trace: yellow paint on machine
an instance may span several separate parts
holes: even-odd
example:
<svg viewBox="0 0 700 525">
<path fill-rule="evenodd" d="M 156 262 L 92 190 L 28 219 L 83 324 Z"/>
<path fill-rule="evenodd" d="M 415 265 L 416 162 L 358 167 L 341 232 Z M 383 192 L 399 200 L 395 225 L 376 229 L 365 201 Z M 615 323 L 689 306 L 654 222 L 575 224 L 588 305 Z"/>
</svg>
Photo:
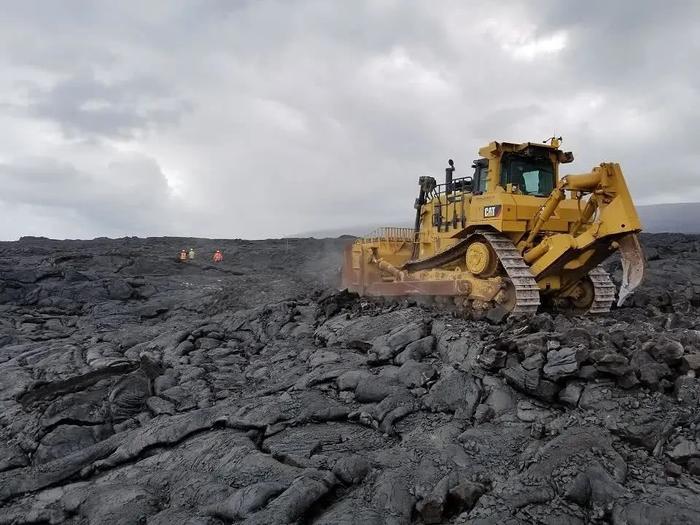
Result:
<svg viewBox="0 0 700 525">
<path fill-rule="evenodd" d="M 636 235 L 642 227 L 620 166 L 615 163 L 604 163 L 583 174 L 560 176 L 560 165 L 573 161 L 573 155 L 560 149 L 561 140 L 554 138 L 548 143 L 524 143 L 492 142 L 479 150 L 480 158 L 474 160 L 474 177 L 454 178 L 451 160 L 443 185 L 431 177 L 420 177 L 414 228 L 390 228 L 358 240 L 350 247 L 343 271 L 343 284 L 350 289 L 362 293 L 381 281 L 381 294 L 400 295 L 406 281 L 412 281 L 411 293 L 430 292 L 430 281 L 444 282 L 446 271 L 465 291 L 452 299 L 461 304 L 471 301 L 480 308 L 489 300 L 507 308 L 517 308 L 517 278 L 506 268 L 510 263 L 527 266 L 542 296 L 579 305 L 588 297 L 596 280 L 588 274 L 619 248 L 625 259 L 622 299 L 642 281 L 644 262 Z M 488 243 L 483 236 L 488 232 L 499 235 L 490 240 L 498 245 L 471 251 L 471 272 L 465 255 L 472 242 Z M 482 267 L 496 267 L 490 257 L 498 259 L 498 275 L 477 275 Z M 453 293 L 445 284 L 433 287 L 436 293 Z"/>
</svg>

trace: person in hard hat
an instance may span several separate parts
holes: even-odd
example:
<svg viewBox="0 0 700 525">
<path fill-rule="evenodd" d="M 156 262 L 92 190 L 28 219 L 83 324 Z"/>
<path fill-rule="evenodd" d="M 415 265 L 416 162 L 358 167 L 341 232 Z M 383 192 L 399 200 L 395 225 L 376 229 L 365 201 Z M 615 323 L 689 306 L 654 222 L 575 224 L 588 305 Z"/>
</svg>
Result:
<svg viewBox="0 0 700 525">
<path fill-rule="evenodd" d="M 195 250 L 192 248 L 191 247 L 188 253 L 188 257 L 191 261 L 192 260 L 195 258 Z"/>
<path fill-rule="evenodd" d="M 212 260 L 213 258 L 213 262 L 218 263 L 223 261 L 223 256 L 221 250 L 217 249 L 214 254 Z"/>
<path fill-rule="evenodd" d="M 186 262 L 188 258 L 188 256 L 187 251 L 184 249 L 183 248 L 180 252 L 179 257 L 179 261 L 182 262 Z"/>
</svg>

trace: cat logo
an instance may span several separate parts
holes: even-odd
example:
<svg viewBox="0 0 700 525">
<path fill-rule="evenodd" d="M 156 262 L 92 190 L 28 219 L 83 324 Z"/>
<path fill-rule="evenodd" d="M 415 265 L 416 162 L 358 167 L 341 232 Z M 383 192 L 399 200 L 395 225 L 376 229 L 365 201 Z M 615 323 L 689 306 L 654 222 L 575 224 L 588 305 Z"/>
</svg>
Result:
<svg viewBox="0 0 700 525">
<path fill-rule="evenodd" d="M 492 218 L 497 217 L 500 211 L 501 206 L 499 205 L 490 205 L 492 206 L 488 206 L 484 207 L 483 217 L 486 218 Z"/>
</svg>

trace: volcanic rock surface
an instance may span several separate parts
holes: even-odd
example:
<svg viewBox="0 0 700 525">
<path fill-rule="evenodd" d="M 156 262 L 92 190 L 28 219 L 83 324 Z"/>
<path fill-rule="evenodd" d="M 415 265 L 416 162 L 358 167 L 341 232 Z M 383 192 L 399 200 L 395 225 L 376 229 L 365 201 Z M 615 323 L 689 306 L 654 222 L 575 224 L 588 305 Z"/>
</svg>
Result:
<svg viewBox="0 0 700 525">
<path fill-rule="evenodd" d="M 496 325 L 462 319 L 410 303 L 370 301 L 333 289 L 345 240 L 210 241 L 172 238 L 65 241 L 31 238 L 0 244 L 0 524 L 39 523 L 257 524 L 550 523 L 680 524 L 700 522 L 700 285 L 700 237 L 676 235 L 643 236 L 649 262 L 648 280 L 625 307 L 595 319 L 542 312 L 532 319 Z M 197 249 L 197 258 L 184 264 L 175 260 L 180 248 Z M 209 262 L 215 248 L 224 250 L 223 264 Z M 607 267 L 619 283 L 620 262 L 612 260 Z"/>
</svg>

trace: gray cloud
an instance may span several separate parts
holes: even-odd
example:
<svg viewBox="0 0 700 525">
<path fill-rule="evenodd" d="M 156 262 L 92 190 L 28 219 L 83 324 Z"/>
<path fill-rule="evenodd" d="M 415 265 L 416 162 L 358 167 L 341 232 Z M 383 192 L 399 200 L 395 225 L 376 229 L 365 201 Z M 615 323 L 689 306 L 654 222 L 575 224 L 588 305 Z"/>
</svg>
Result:
<svg viewBox="0 0 700 525">
<path fill-rule="evenodd" d="M 6 209 L 14 209 L 15 221 L 5 221 L 0 235 L 9 235 L 15 228 L 22 227 L 22 220 L 31 215 L 30 223 L 53 229 L 55 218 L 70 218 L 77 232 L 101 232 L 105 235 L 120 236 L 132 235 L 163 234 L 178 226 L 172 222 L 182 204 L 172 193 L 160 168 L 154 160 L 140 155 L 125 155 L 112 161 L 100 173 L 87 173 L 79 170 L 72 164 L 44 158 L 23 159 L 12 165 L 0 164 L 0 185 L 3 189 L 0 202 Z M 41 231 L 32 230 L 31 234 L 42 235 Z"/>
<path fill-rule="evenodd" d="M 46 90 L 36 89 L 30 90 L 30 102 L 27 107 L 28 112 L 39 118 L 52 120 L 60 126 L 68 137 L 88 138 L 103 137 L 127 139 L 133 137 L 135 133 L 159 126 L 177 123 L 183 113 L 191 108 L 191 104 L 170 94 L 168 88 L 156 79 L 145 77 L 137 77 L 110 83 L 96 79 L 91 71 L 82 71 L 72 76 L 59 81 Z"/>
<path fill-rule="evenodd" d="M 573 171 L 583 171 L 604 160 L 621 161 L 639 202 L 700 200 L 699 157 L 694 143 L 700 109 L 697 67 L 700 35 L 695 28 L 700 9 L 696 2 L 637 2 L 633 5 L 596 1 L 576 4 L 557 2 L 517 3 L 393 1 L 326 2 L 321 0 L 213 2 L 182 1 L 150 2 L 22 2 L 6 5 L 0 24 L 0 98 L 0 125 L 13 131 L 0 146 L 0 180 L 9 189 L 0 194 L 0 211 L 20 218 L 0 232 L 7 239 L 45 227 L 59 236 L 85 236 L 122 233 L 258 237 L 410 218 L 417 176 L 442 173 L 446 158 L 453 157 L 463 175 L 480 146 L 492 140 L 541 140 L 556 131 L 577 154 Z"/>
</svg>

